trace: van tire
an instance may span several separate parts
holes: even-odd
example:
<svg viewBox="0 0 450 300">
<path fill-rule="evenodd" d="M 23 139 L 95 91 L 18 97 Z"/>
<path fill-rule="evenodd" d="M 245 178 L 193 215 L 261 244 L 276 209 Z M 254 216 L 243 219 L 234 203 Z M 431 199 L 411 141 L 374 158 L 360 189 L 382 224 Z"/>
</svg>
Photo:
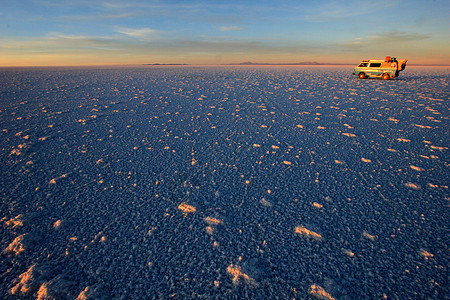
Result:
<svg viewBox="0 0 450 300">
<path fill-rule="evenodd" d="M 359 73 L 359 78 L 361 79 L 365 79 L 366 77 L 365 73 Z"/>
<path fill-rule="evenodd" d="M 384 73 L 382 76 L 383 81 L 384 80 L 388 80 L 391 79 L 389 74 L 388 73 Z"/>
</svg>

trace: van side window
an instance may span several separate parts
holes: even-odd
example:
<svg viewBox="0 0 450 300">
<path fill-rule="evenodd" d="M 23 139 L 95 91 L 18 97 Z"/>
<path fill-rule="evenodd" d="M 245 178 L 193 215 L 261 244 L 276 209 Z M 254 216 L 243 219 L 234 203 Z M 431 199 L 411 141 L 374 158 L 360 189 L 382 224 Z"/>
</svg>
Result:
<svg viewBox="0 0 450 300">
<path fill-rule="evenodd" d="M 381 67 L 381 63 L 372 63 L 371 62 L 370 67 L 377 68 Z"/>
<path fill-rule="evenodd" d="M 367 67 L 368 63 L 360 63 L 361 64 L 357 66 L 359 67 Z"/>
</svg>

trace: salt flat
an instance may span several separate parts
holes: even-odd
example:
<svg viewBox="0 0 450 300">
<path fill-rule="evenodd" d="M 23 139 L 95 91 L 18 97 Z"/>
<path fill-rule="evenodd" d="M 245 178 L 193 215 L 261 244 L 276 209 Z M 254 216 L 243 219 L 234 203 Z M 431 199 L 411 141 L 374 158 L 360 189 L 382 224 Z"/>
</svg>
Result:
<svg viewBox="0 0 450 300">
<path fill-rule="evenodd" d="M 351 75 L 352 67 L 144 67 L 119 68 L 0 68 L 0 102 L 1 146 L 0 211 L 1 227 L 0 292 L 3 298 L 51 296 L 59 299 L 164 298 L 187 299 L 302 299 L 310 297 L 321 299 L 443 299 L 449 296 L 449 144 L 448 67 L 409 67 L 395 80 L 361 80 Z"/>
</svg>

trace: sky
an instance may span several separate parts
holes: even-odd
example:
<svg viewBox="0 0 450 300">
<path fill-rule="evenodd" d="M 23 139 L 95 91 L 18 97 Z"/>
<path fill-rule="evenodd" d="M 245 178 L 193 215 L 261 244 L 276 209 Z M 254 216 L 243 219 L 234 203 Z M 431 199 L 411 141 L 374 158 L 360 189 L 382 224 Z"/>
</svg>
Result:
<svg viewBox="0 0 450 300">
<path fill-rule="evenodd" d="M 404 0 L 350 1 L 320 0 L 314 1 L 296 0 L 260 1 L 242 0 L 179 1 L 137 0 L 0 0 L 0 66 L 37 66 L 135 64 L 157 63 L 196 64 L 225 64 L 246 62 L 273 63 L 292 63 L 309 61 L 357 64 L 363 59 L 382 58 L 388 55 L 401 59 L 407 58 L 410 64 L 439 64 L 450 65 L 450 2 L 446 0 Z"/>
</svg>

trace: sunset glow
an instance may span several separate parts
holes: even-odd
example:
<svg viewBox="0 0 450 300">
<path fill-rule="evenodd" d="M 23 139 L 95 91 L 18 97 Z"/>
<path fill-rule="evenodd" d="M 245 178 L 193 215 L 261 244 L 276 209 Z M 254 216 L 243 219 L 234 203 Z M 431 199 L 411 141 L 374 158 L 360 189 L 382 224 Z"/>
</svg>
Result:
<svg viewBox="0 0 450 300">
<path fill-rule="evenodd" d="M 246 62 L 273 63 L 317 62 L 324 63 L 358 63 L 361 59 L 391 55 L 409 59 L 409 64 L 450 64 L 448 5 L 446 1 L 410 1 L 347 1 L 344 6 L 340 1 L 329 0 L 309 2 L 287 1 L 137 1 L 99 1 L 69 0 L 55 1 L 33 0 L 16 1 L 6 0 L 0 5 L 0 66 L 106 65 L 159 63 L 166 64 L 225 64 Z"/>
</svg>

